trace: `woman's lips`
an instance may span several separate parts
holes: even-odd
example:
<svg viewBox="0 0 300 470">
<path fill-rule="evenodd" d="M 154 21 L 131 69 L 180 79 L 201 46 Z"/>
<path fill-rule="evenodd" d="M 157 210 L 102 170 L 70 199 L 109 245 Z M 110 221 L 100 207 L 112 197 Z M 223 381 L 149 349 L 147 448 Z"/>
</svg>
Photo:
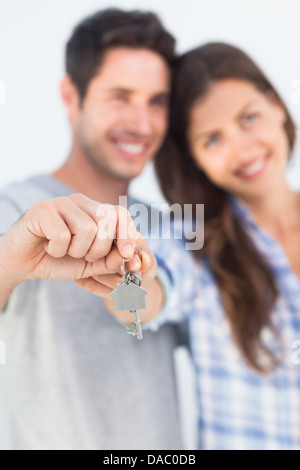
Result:
<svg viewBox="0 0 300 470">
<path fill-rule="evenodd" d="M 265 169 L 268 163 L 269 159 L 269 155 L 267 155 L 263 157 L 255 160 L 242 168 L 236 171 L 235 174 L 239 177 L 245 180 L 248 180 L 253 179 L 261 174 Z"/>
</svg>

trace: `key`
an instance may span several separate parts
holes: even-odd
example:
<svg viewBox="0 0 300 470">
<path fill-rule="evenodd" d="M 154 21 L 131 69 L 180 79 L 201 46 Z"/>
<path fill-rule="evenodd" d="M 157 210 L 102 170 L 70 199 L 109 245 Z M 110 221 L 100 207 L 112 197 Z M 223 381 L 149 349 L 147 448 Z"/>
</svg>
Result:
<svg viewBox="0 0 300 470">
<path fill-rule="evenodd" d="M 116 289 L 109 295 L 113 298 L 114 307 L 115 311 L 128 310 L 134 315 L 134 323 L 127 328 L 128 334 L 136 336 L 138 340 L 143 339 L 142 326 L 139 310 L 146 308 L 145 299 L 145 295 L 147 294 L 147 290 L 141 287 L 141 278 L 137 273 L 129 271 L 126 274 L 125 269 L 125 261 L 123 258 L 121 269 L 123 276 L 121 280 L 121 284 L 117 283 Z M 140 254 L 139 250 L 136 251 Z"/>
<path fill-rule="evenodd" d="M 130 309 L 130 311 L 134 316 L 134 324 L 127 327 L 128 333 L 135 336 L 136 335 L 138 340 L 143 339 L 142 329 L 142 325 L 139 311 L 136 307 L 135 309 Z M 140 276 L 136 273 L 132 272 L 127 272 L 123 277 L 121 282 L 125 283 L 129 286 L 129 283 L 133 283 L 139 287 L 141 286 L 141 280 Z M 131 294 L 132 305 L 138 305 L 138 301 L 140 300 L 140 291 L 135 290 Z"/>
</svg>

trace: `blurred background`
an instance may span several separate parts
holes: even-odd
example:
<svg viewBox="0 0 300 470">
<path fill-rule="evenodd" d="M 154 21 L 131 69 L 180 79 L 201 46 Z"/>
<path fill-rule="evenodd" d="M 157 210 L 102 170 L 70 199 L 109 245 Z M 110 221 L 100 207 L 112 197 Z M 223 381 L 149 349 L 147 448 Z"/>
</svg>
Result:
<svg viewBox="0 0 300 470">
<path fill-rule="evenodd" d="M 12 180 L 18 180 L 35 173 L 52 171 L 64 161 L 69 151 L 70 141 L 69 125 L 60 99 L 59 84 L 64 71 L 64 47 L 74 25 L 85 16 L 101 8 L 116 6 L 126 9 L 136 8 L 153 10 L 159 14 L 167 28 L 174 34 L 178 41 L 177 51 L 182 52 L 201 43 L 218 40 L 226 41 L 243 48 L 256 60 L 270 77 L 281 93 L 298 125 L 300 121 L 300 0 L 211 0 L 207 2 L 196 0 L 175 1 L 171 0 L 126 0 L 112 1 L 90 0 L 26 0 L 0 0 L 0 187 Z M 163 198 L 156 184 L 151 164 L 144 173 L 132 183 L 132 193 L 150 202 L 162 202 Z M 292 186 L 300 189 L 300 152 L 298 143 L 295 160 L 287 171 Z"/>
<path fill-rule="evenodd" d="M 60 99 L 59 84 L 64 72 L 64 47 L 74 25 L 87 15 L 99 9 L 114 6 L 126 9 L 148 9 L 158 13 L 165 25 L 177 38 L 177 51 L 181 52 L 208 41 L 225 41 L 241 47 L 253 57 L 263 69 L 280 92 L 298 126 L 300 122 L 300 0 L 211 0 L 207 2 L 196 0 L 135 0 L 106 1 L 96 0 L 26 0 L 0 0 L 0 187 L 11 181 L 19 180 L 35 173 L 50 172 L 60 166 L 67 157 L 70 145 L 70 131 L 65 112 Z M 178 381 L 180 389 L 182 422 L 186 448 L 195 449 L 195 398 L 189 383 L 193 384 L 193 374 L 185 351 L 179 351 L 176 357 L 178 368 Z M 157 184 L 150 164 L 142 175 L 131 183 L 131 192 L 138 198 L 155 203 L 164 201 Z M 300 146 L 298 142 L 294 158 L 286 172 L 291 186 L 300 190 Z"/>
</svg>

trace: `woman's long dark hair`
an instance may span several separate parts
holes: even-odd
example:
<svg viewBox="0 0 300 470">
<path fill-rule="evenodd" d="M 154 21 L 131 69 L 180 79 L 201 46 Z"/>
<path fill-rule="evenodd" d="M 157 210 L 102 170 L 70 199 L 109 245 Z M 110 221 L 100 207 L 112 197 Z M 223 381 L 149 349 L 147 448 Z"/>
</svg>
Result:
<svg viewBox="0 0 300 470">
<path fill-rule="evenodd" d="M 263 93 L 271 92 L 284 107 L 286 115 L 285 129 L 291 154 L 294 147 L 296 132 L 294 123 L 287 109 L 277 92 L 253 60 L 238 48 L 224 43 L 210 43 L 193 50 L 176 59 L 173 69 L 173 96 L 171 102 L 169 133 L 164 145 L 155 160 L 155 167 L 162 192 L 169 203 L 192 204 L 194 208 L 199 203 L 205 204 L 205 229 L 204 248 L 193 253 L 199 259 L 203 257 L 208 261 L 218 286 L 223 305 L 230 323 L 234 340 L 249 365 L 261 372 L 269 372 L 279 364 L 278 358 L 267 348 L 262 339 L 262 329 L 267 326 L 273 328 L 270 315 L 278 296 L 278 289 L 272 272 L 239 221 L 231 210 L 226 192 L 213 184 L 197 166 L 193 158 L 187 138 L 190 113 L 195 101 L 205 96 L 213 84 L 224 79 L 239 79 L 248 81 Z M 263 355 L 266 360 L 266 354 L 269 361 L 261 361 Z"/>
</svg>

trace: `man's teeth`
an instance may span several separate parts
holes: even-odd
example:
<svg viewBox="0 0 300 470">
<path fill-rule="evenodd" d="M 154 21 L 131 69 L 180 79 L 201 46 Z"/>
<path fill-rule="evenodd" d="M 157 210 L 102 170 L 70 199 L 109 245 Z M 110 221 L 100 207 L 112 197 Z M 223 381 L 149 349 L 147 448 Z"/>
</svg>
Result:
<svg viewBox="0 0 300 470">
<path fill-rule="evenodd" d="M 240 170 L 239 172 L 241 175 L 250 176 L 258 172 L 263 168 L 264 164 L 264 160 L 261 160 L 257 161 L 245 169 L 244 170 Z"/>
<path fill-rule="evenodd" d="M 145 145 L 141 144 L 123 143 L 118 142 L 117 145 L 122 151 L 135 155 L 139 154 L 144 151 L 145 147 Z"/>
</svg>

